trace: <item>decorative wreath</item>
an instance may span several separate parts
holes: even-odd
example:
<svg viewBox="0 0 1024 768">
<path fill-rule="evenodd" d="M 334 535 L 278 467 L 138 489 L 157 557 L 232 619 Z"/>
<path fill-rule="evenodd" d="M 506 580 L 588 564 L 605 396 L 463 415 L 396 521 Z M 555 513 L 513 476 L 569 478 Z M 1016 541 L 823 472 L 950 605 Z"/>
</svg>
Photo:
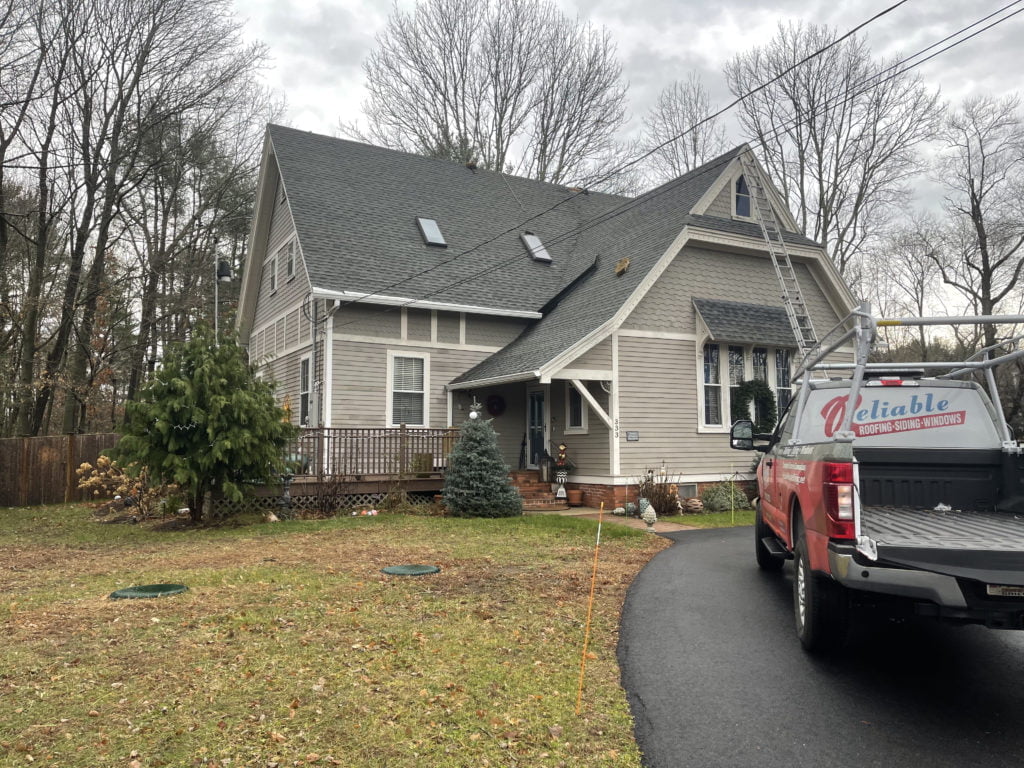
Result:
<svg viewBox="0 0 1024 768">
<path fill-rule="evenodd" d="M 751 400 L 756 404 L 755 413 L 761 417 L 753 424 L 754 433 L 769 433 L 773 431 L 777 420 L 777 411 L 775 395 L 767 383 L 759 379 L 755 379 L 741 382 L 733 396 L 731 406 L 731 413 L 733 420 L 749 418 Z"/>
<path fill-rule="evenodd" d="M 505 412 L 506 406 L 504 398 L 499 395 L 494 394 L 487 397 L 486 402 L 486 407 L 489 414 L 493 417 L 499 417 Z"/>
</svg>

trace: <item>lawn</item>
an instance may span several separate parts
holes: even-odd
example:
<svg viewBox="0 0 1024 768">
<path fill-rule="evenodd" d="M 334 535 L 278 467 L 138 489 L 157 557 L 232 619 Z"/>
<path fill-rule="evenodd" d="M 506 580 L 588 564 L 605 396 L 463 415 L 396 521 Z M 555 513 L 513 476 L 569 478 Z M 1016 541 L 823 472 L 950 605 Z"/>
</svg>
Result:
<svg viewBox="0 0 1024 768">
<path fill-rule="evenodd" d="M 658 517 L 660 521 L 675 523 L 700 528 L 715 528 L 745 526 L 751 526 L 754 522 L 754 511 L 750 509 L 721 512 L 707 512 L 695 514 L 684 514 Z"/>
<path fill-rule="evenodd" d="M 499 521 L 385 516 L 198 529 L 98 523 L 86 506 L 0 510 L 0 584 L 5 600 L 0 605 L 0 764 L 79 766 L 389 766 L 640 766 L 615 656 L 619 613 L 626 589 L 639 569 L 669 541 L 610 523 L 603 530 L 582 712 L 574 713 L 597 523 L 568 517 L 532 516 Z M 122 587 L 163 582 L 186 583 L 188 593 L 154 600 L 109 600 L 109 592 Z M 386 577 L 380 567 L 405 563 L 437 564 L 441 573 L 422 577 Z"/>
</svg>

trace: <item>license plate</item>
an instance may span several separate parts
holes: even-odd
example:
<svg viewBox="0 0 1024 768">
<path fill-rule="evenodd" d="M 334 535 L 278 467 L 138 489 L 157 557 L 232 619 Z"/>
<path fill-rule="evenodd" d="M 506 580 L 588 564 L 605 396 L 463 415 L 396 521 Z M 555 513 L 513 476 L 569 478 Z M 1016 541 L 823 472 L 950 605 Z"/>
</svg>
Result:
<svg viewBox="0 0 1024 768">
<path fill-rule="evenodd" d="M 1024 597 L 1024 586 L 990 585 L 986 585 L 988 596 L 1013 597 L 1021 598 Z"/>
</svg>

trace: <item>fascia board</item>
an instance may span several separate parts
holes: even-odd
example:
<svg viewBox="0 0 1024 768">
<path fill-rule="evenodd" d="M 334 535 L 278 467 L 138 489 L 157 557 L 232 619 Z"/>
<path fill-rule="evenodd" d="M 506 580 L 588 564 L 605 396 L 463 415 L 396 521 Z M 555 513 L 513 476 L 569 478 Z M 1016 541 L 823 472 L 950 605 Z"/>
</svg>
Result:
<svg viewBox="0 0 1024 768">
<path fill-rule="evenodd" d="M 312 294 L 314 299 L 340 300 L 345 302 L 375 305 L 394 306 L 445 311 L 523 319 L 540 319 L 543 314 L 533 311 L 503 309 L 499 308 L 421 300 L 412 298 L 350 291 L 342 291 L 313 287 Z"/>
<path fill-rule="evenodd" d="M 496 386 L 509 383 L 514 383 L 533 380 L 539 378 L 539 371 L 530 371 L 532 372 L 519 373 L 502 376 L 474 380 L 446 385 L 449 391 L 463 390 L 486 386 Z"/>
<path fill-rule="evenodd" d="M 254 208 L 255 213 L 250 227 L 249 246 L 242 277 L 242 287 L 239 298 L 239 306 L 236 318 L 236 329 L 243 344 L 249 338 L 255 313 L 255 304 L 258 297 L 259 277 L 266 254 L 266 245 L 273 208 L 274 194 L 267 189 L 270 177 L 270 161 L 273 156 L 278 178 L 281 172 L 276 166 L 276 158 L 273 154 L 270 135 L 268 130 L 265 136 Z"/>
</svg>

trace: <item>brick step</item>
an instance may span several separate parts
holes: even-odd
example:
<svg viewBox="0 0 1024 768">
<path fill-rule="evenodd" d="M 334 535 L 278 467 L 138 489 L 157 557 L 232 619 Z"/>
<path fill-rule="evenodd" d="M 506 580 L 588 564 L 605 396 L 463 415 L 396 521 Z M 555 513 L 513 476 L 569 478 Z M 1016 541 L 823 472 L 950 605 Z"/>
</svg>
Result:
<svg viewBox="0 0 1024 768">
<path fill-rule="evenodd" d="M 545 483 L 536 483 L 532 484 L 517 484 L 515 487 L 522 491 L 545 492 L 551 492 L 551 484 Z"/>
<path fill-rule="evenodd" d="M 525 500 L 536 500 L 540 501 L 551 500 L 555 498 L 554 494 L 547 492 L 524 493 L 520 491 L 520 496 Z"/>
<path fill-rule="evenodd" d="M 553 499 L 548 501 L 524 501 L 523 507 L 525 511 L 560 511 L 570 509 L 565 500 L 557 500 Z"/>
</svg>

